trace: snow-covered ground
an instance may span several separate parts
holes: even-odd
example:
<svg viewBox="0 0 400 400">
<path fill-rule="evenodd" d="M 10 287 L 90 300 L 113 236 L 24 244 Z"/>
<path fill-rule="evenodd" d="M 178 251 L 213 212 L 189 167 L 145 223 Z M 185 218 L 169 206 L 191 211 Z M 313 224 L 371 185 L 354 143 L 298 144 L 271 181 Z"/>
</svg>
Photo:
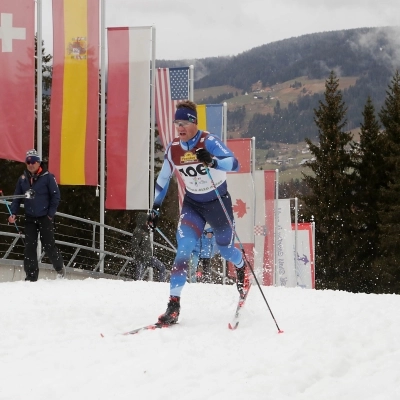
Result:
<svg viewBox="0 0 400 400">
<path fill-rule="evenodd" d="M 183 291 L 180 324 L 168 329 L 142 332 L 132 336 L 120 335 L 124 331 L 154 322 L 166 308 L 169 284 L 164 283 L 130 282 L 88 279 L 83 281 L 74 280 L 0 283 L 0 400 L 75 400 L 190 399 L 335 400 L 400 400 L 400 296 L 355 294 L 340 292 L 264 287 L 264 292 L 278 324 L 284 333 L 280 335 L 257 286 L 252 287 L 238 330 L 230 331 L 227 326 L 233 315 L 238 295 L 234 286 L 187 284 Z"/>
</svg>

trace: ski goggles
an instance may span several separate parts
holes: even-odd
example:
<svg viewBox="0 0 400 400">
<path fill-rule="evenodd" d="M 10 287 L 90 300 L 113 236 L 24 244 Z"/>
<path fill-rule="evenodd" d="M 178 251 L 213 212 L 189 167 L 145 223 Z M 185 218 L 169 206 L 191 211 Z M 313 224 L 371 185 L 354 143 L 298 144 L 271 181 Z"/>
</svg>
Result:
<svg viewBox="0 0 400 400">
<path fill-rule="evenodd" d="M 181 120 L 175 120 L 174 123 L 175 126 L 178 127 L 184 127 L 189 125 L 193 123 L 191 121 Z"/>
</svg>

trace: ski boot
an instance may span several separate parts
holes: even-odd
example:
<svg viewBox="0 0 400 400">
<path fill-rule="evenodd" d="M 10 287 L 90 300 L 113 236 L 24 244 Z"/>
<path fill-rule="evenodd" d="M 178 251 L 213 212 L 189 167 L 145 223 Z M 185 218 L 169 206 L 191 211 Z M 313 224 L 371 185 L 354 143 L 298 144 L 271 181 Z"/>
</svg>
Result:
<svg viewBox="0 0 400 400">
<path fill-rule="evenodd" d="M 244 298 L 248 290 L 249 290 L 250 282 L 248 275 L 247 269 L 246 268 L 246 264 L 244 263 L 243 267 L 239 268 L 236 269 L 237 277 L 237 288 L 241 298 Z"/>
<path fill-rule="evenodd" d="M 174 296 L 170 296 L 166 312 L 164 314 L 160 315 L 158 319 L 158 323 L 164 325 L 169 325 L 177 323 L 180 311 L 180 297 Z"/>
<path fill-rule="evenodd" d="M 61 269 L 62 270 L 56 271 L 57 273 L 57 279 L 64 279 L 66 274 L 66 269 L 64 265 Z"/>
</svg>

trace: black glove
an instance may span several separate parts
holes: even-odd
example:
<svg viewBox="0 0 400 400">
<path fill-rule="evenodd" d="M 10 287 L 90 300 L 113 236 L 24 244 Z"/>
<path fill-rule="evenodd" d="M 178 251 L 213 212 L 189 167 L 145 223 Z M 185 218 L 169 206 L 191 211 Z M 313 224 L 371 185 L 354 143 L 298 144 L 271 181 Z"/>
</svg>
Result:
<svg viewBox="0 0 400 400">
<path fill-rule="evenodd" d="M 210 153 L 205 149 L 203 148 L 201 148 L 196 150 L 196 154 L 197 160 L 205 164 L 209 167 L 214 167 L 215 165 L 215 161 L 212 157 Z"/>
<path fill-rule="evenodd" d="M 149 213 L 147 219 L 147 224 L 150 229 L 154 231 L 157 225 L 159 218 L 160 212 L 159 207 L 154 206 L 152 210 Z"/>
</svg>

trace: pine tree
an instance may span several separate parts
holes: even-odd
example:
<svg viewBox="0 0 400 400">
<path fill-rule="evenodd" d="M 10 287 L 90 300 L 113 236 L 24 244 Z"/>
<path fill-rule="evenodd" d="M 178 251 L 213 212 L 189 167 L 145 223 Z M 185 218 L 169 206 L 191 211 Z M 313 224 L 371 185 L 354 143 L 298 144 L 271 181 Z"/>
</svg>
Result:
<svg viewBox="0 0 400 400">
<path fill-rule="evenodd" d="M 386 137 L 385 155 L 386 169 L 388 183 L 387 187 L 382 188 L 379 208 L 380 226 L 380 257 L 377 263 L 377 267 L 379 271 L 379 278 L 380 291 L 384 293 L 400 293 L 400 248 L 399 244 L 400 230 L 400 205 L 399 201 L 400 191 L 400 74 L 397 70 L 386 93 L 385 103 L 379 114 L 380 119 L 384 128 Z"/>
<path fill-rule="evenodd" d="M 316 226 L 316 285 L 320 288 L 341 289 L 341 277 L 347 274 L 348 265 L 351 265 L 349 246 L 348 220 L 351 213 L 351 195 L 352 181 L 350 169 L 352 164 L 352 157 L 346 148 L 352 139 L 352 134 L 342 131 L 346 125 L 346 107 L 342 99 L 342 94 L 339 88 L 339 80 L 332 71 L 325 84 L 324 101 L 320 101 L 318 109 L 314 109 L 315 116 L 314 120 L 318 128 L 319 145 L 314 144 L 307 137 L 306 141 L 315 159 L 307 164 L 312 171 L 313 175 L 303 174 L 306 184 L 311 190 L 311 194 L 303 198 L 308 216 L 314 215 Z"/>
<path fill-rule="evenodd" d="M 370 293 L 377 291 L 377 277 L 374 270 L 374 262 L 377 256 L 379 235 L 378 227 L 379 221 L 378 208 L 380 189 L 387 184 L 384 156 L 385 135 L 380 132 L 380 126 L 375 114 L 375 110 L 371 98 L 368 97 L 363 114 L 363 122 L 361 123 L 360 142 L 352 146 L 355 160 L 354 169 L 354 200 L 352 206 L 353 215 L 349 222 L 353 227 L 354 233 L 352 243 L 353 243 L 354 257 L 353 273 L 351 277 L 352 291 L 357 291 Z"/>
</svg>

